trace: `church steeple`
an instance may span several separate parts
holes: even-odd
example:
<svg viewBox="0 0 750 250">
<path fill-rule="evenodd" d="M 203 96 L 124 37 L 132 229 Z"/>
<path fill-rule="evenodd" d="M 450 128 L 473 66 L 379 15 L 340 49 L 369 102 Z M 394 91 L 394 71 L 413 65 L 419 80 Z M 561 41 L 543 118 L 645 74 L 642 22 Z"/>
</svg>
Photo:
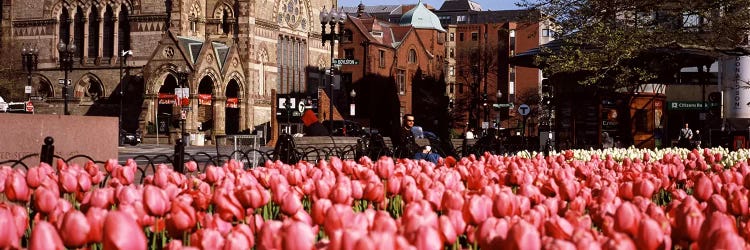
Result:
<svg viewBox="0 0 750 250">
<path fill-rule="evenodd" d="M 364 14 L 365 9 L 365 5 L 364 5 L 361 0 L 358 6 L 357 15 L 357 17 L 362 17 Z"/>
</svg>

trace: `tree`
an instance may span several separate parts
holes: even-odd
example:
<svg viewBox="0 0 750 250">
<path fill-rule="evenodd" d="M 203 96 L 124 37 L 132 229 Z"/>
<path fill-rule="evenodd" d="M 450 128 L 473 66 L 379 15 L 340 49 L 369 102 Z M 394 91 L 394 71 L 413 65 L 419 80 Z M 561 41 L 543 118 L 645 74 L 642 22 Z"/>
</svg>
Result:
<svg viewBox="0 0 750 250">
<path fill-rule="evenodd" d="M 491 91 L 489 83 L 494 82 L 496 87 L 499 81 L 500 75 L 500 51 L 508 51 L 501 48 L 507 44 L 499 42 L 487 41 L 486 37 L 480 42 L 465 42 L 459 46 L 456 56 L 456 78 L 460 81 L 459 88 L 463 90 L 463 86 L 468 86 L 468 94 L 458 94 L 454 106 L 452 114 L 455 121 L 468 121 L 469 127 L 478 127 L 483 109 L 480 113 L 482 102 L 489 102 L 488 98 L 495 96 L 495 91 Z M 491 29 L 503 32 L 508 32 L 503 28 L 497 27 L 497 24 L 491 24 Z"/>
<path fill-rule="evenodd" d="M 371 122 L 370 126 L 378 130 L 382 136 L 391 136 L 398 128 L 400 124 L 400 106 L 396 84 L 394 78 L 379 75 L 369 74 L 364 77 L 355 83 L 357 96 L 356 101 L 357 107 L 366 107 L 357 109 L 358 117 L 368 117 Z"/>
<path fill-rule="evenodd" d="M 747 44 L 747 32 L 750 27 L 750 0 L 665 0 L 661 1 L 645 0 L 622 1 L 600 0 L 521 0 L 519 6 L 539 10 L 542 16 L 533 17 L 536 21 L 553 23 L 555 29 L 556 45 L 542 48 L 542 56 L 537 56 L 536 63 L 544 66 L 545 71 L 551 75 L 562 73 L 586 72 L 586 78 L 580 83 L 612 89 L 626 87 L 645 82 L 669 82 L 673 80 L 674 73 L 691 61 L 684 53 L 688 49 L 692 55 L 706 56 L 707 61 L 695 63 L 710 63 L 719 55 L 723 53 L 746 55 L 749 51 L 737 45 Z"/>
</svg>

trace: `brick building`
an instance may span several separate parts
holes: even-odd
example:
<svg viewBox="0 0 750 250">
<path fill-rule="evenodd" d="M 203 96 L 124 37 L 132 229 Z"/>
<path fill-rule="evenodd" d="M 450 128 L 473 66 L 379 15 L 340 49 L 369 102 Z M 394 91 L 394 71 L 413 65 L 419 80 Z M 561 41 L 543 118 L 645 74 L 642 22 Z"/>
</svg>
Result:
<svg viewBox="0 0 750 250">
<path fill-rule="evenodd" d="M 129 130 L 141 129 L 148 139 L 160 132 L 163 138 L 176 138 L 180 108 L 175 105 L 175 88 L 182 86 L 177 73 L 179 69 L 190 69 L 187 84 L 190 102 L 185 115 L 187 132 L 211 137 L 267 127 L 272 120 L 272 93 L 317 96 L 321 68 L 330 65 L 329 47 L 321 42 L 321 28 L 316 14 L 326 5 L 335 5 L 335 1 L 321 0 L 270 0 L 263 3 L 247 0 L 203 0 L 193 1 L 171 0 L 143 0 L 121 1 L 87 0 L 81 1 L 23 0 L 25 1 L 0 1 L 0 37 L 3 44 L 18 44 L 39 49 L 39 65 L 33 76 L 33 100 L 38 113 L 62 113 L 62 86 L 57 82 L 64 77 L 59 68 L 58 40 L 78 46 L 73 69 L 69 76 L 72 81 L 69 104 L 72 115 L 97 115 L 118 116 L 119 100 L 123 99 L 125 128 Z M 122 50 L 132 50 L 132 56 L 126 58 L 119 56 Z M 122 88 L 125 98 L 119 97 Z"/>
<path fill-rule="evenodd" d="M 510 58 L 518 52 L 523 52 L 548 42 L 553 38 L 548 24 L 525 21 L 533 15 L 539 15 L 536 11 L 514 10 L 484 11 L 479 4 L 470 0 L 446 0 L 440 8 L 431 10 L 437 17 L 444 32 L 438 40 L 444 49 L 443 70 L 446 83 L 446 93 L 451 99 L 451 112 L 454 120 L 462 123 L 454 123 L 455 131 L 462 132 L 469 127 L 481 128 L 483 123 L 489 126 L 517 129 L 521 127 L 521 116 L 515 111 L 519 104 L 526 103 L 538 110 L 538 101 L 541 89 L 542 73 L 539 69 L 534 68 L 516 67 L 510 64 Z M 392 21 L 401 20 L 399 13 L 407 13 L 415 5 L 406 4 L 402 5 L 384 5 L 359 7 L 371 17 L 386 18 Z M 540 112 L 535 112 L 529 121 L 527 134 L 537 135 L 536 126 Z M 352 41 L 351 46 L 341 45 L 353 50 L 356 57 L 362 53 L 356 47 L 361 48 L 360 41 Z M 361 22 L 366 27 L 379 27 L 377 23 L 354 18 L 354 23 Z M 493 109 L 492 104 L 508 104 L 514 104 L 514 108 Z M 357 17 L 357 8 L 345 8 L 346 11 Z M 353 71 L 352 78 L 356 78 L 362 74 Z M 379 55 L 370 53 L 371 61 Z M 407 84 L 405 93 L 411 87 Z M 340 53 L 347 52 L 340 49 Z"/>
<path fill-rule="evenodd" d="M 357 11 L 350 14 L 344 29 L 345 36 L 339 47 L 339 54 L 348 59 L 357 59 L 362 64 L 358 65 L 345 65 L 341 67 L 342 79 L 345 79 L 344 84 L 352 84 L 363 78 L 365 74 L 374 74 L 394 78 L 396 83 L 400 105 L 400 114 L 412 113 L 412 80 L 417 72 L 421 71 L 423 76 L 431 76 L 437 79 L 443 74 L 445 67 L 445 31 L 441 26 L 437 17 L 421 1 L 414 5 L 408 6 L 402 9 L 408 9 L 399 18 L 397 23 L 389 22 L 368 14 L 364 5 L 360 4 Z"/>
</svg>

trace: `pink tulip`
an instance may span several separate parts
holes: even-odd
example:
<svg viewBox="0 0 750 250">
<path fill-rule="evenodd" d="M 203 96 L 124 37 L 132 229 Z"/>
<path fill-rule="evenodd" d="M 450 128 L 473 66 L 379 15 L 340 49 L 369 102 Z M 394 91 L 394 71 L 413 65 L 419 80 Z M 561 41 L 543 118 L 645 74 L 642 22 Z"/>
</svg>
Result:
<svg viewBox="0 0 750 250">
<path fill-rule="evenodd" d="M 19 239 L 20 239 L 18 230 L 15 224 L 15 219 L 12 213 L 9 208 L 0 207 L 0 225 L 4 225 L 0 229 L 0 248 L 19 248 Z M 24 233 L 21 231 L 21 235 Z"/>
<path fill-rule="evenodd" d="M 441 236 L 437 229 L 433 227 L 429 226 L 422 226 L 418 231 L 416 239 L 416 242 L 414 242 L 415 247 L 418 249 L 430 250 L 431 249 L 438 250 L 443 249 L 443 244 Z"/>
<path fill-rule="evenodd" d="M 728 198 L 729 202 L 729 210 L 733 215 L 738 216 L 744 216 L 748 214 L 748 198 L 742 191 L 738 190 L 734 190 Z"/>
<path fill-rule="evenodd" d="M 196 162 L 194 161 L 189 161 L 185 163 L 185 169 L 189 172 L 196 172 L 198 167 Z"/>
<path fill-rule="evenodd" d="M 558 216 L 553 216 L 546 221 L 544 225 L 545 230 L 547 235 L 554 238 L 559 239 L 569 240 L 573 233 L 574 229 L 573 225 L 565 219 Z"/>
<path fill-rule="evenodd" d="M 519 221 L 511 227 L 508 233 L 507 238 L 504 243 L 503 248 L 508 249 L 541 249 L 541 238 L 537 230 L 531 225 L 523 221 Z"/>
<path fill-rule="evenodd" d="M 37 222 L 34 226 L 31 234 L 31 238 L 29 244 L 29 250 L 61 250 L 66 249 L 61 239 L 53 225 L 47 222 L 42 220 Z M 4 244 L 3 239 L 5 234 L 0 234 L 0 246 L 4 248 L 11 246 Z"/>
<path fill-rule="evenodd" d="M 608 249 L 637 249 L 635 244 L 633 240 L 628 236 L 626 234 L 620 233 L 615 233 L 605 244 L 603 248 Z"/>
<path fill-rule="evenodd" d="M 81 212 L 77 210 L 71 210 L 66 212 L 63 220 L 62 226 L 60 229 L 60 235 L 66 247 L 71 248 L 78 248 L 86 244 L 91 227 L 85 215 Z"/>
<path fill-rule="evenodd" d="M 253 243 L 248 236 L 241 232 L 237 231 L 231 231 L 227 237 L 224 245 L 224 249 L 228 250 L 233 249 L 251 249 L 254 244 Z"/>
<path fill-rule="evenodd" d="M 320 199 L 314 203 L 311 210 L 313 222 L 316 224 L 321 225 L 323 224 L 326 217 L 326 214 L 328 210 L 332 205 L 331 201 L 327 199 Z"/>
<path fill-rule="evenodd" d="M 516 197 L 512 193 L 504 192 L 499 192 L 495 197 L 493 203 L 493 207 L 492 211 L 495 217 L 502 218 L 508 216 L 514 215 L 516 212 L 518 204 Z"/>
<path fill-rule="evenodd" d="M 368 182 L 365 187 L 364 191 L 363 198 L 374 203 L 380 203 L 384 201 L 384 198 L 385 192 L 383 184 L 379 182 Z"/>
<path fill-rule="evenodd" d="M 507 236 L 509 229 L 509 225 L 506 219 L 499 219 L 494 217 L 490 217 L 482 223 L 475 233 L 475 237 L 478 242 L 480 247 L 486 249 L 491 249 L 500 246 Z"/>
<path fill-rule="evenodd" d="M 109 211 L 101 208 L 93 207 L 88 209 L 86 213 L 86 218 L 91 228 L 88 235 L 87 240 L 90 243 L 97 243 L 102 241 L 103 237 L 103 228 L 106 217 Z"/>
<path fill-rule="evenodd" d="M 244 218 L 244 209 L 242 209 L 242 205 L 232 192 L 227 191 L 223 189 L 218 189 L 214 195 L 212 201 L 216 208 L 216 211 L 221 218 L 226 221 L 231 221 L 234 219 L 239 219 Z"/>
<path fill-rule="evenodd" d="M 289 222 L 283 226 L 281 230 L 282 244 L 282 249 L 312 249 L 315 242 L 315 236 L 311 227 L 305 223 L 299 222 Z"/>
<path fill-rule="evenodd" d="M 489 197 L 481 195 L 474 195 L 469 198 L 468 202 L 465 203 L 462 210 L 463 214 L 464 220 L 473 225 L 478 225 L 491 215 L 492 211 L 491 209 L 492 205 L 492 201 Z"/>
<path fill-rule="evenodd" d="M 36 210 L 44 214 L 48 214 L 54 211 L 57 205 L 59 198 L 56 194 L 46 188 L 37 188 L 34 192 L 34 206 Z"/>
<path fill-rule="evenodd" d="M 640 221 L 638 230 L 637 239 L 638 239 L 637 244 L 640 249 L 646 249 L 650 250 L 655 249 L 671 249 L 672 246 L 664 245 L 665 241 L 665 236 L 662 230 L 657 222 L 650 218 L 646 218 Z"/>
<path fill-rule="evenodd" d="M 384 210 L 380 210 L 375 213 L 372 223 L 372 226 L 370 230 L 372 232 L 395 233 L 399 230 L 396 221 L 388 213 L 383 211 Z"/>
<path fill-rule="evenodd" d="M 302 209 L 302 204 L 300 198 L 293 192 L 287 192 L 283 199 L 282 203 L 280 204 L 281 208 L 281 211 L 285 214 L 289 216 L 291 216 L 295 214 Z"/>
<path fill-rule="evenodd" d="M 166 215 L 170 208 L 170 203 L 165 192 L 161 189 L 155 186 L 150 185 L 146 185 L 143 191 L 143 203 L 146 209 L 151 215 L 159 217 Z"/>
<path fill-rule="evenodd" d="M 192 245 L 197 247 L 201 249 L 221 249 L 225 247 L 225 240 L 222 236 L 221 233 L 214 229 L 207 228 L 199 230 L 191 236 L 190 240 Z"/>
<path fill-rule="evenodd" d="M 147 248 L 147 241 L 144 233 L 141 228 L 131 216 L 119 211 L 114 211 L 107 214 L 104 224 L 103 230 L 103 249 L 144 250 Z"/>
<path fill-rule="evenodd" d="M 278 221 L 266 221 L 263 226 L 259 233 L 256 246 L 258 250 L 262 250 L 281 249 L 282 245 L 282 237 L 279 237 L 282 225 L 282 223 Z"/>
<path fill-rule="evenodd" d="M 41 185 L 43 179 L 48 178 L 47 175 L 48 173 L 43 168 L 39 167 L 32 167 L 27 171 L 26 176 L 26 181 L 29 187 L 33 189 L 35 189 Z"/>
<path fill-rule="evenodd" d="M 10 201 L 25 202 L 29 201 L 31 193 L 27 185 L 25 177 L 19 172 L 13 171 L 7 177 L 5 181 L 4 189 L 5 195 Z"/>
<path fill-rule="evenodd" d="M 71 170 L 67 170 L 65 171 L 61 171 L 59 175 L 59 182 L 62 188 L 62 190 L 66 193 L 73 193 L 77 191 L 78 189 L 78 182 L 77 175 Z"/>
<path fill-rule="evenodd" d="M 91 176 L 87 175 L 89 174 L 85 172 L 80 172 L 77 176 L 77 178 L 78 190 L 82 192 L 87 192 L 91 189 L 92 183 Z"/>
<path fill-rule="evenodd" d="M 444 215 L 439 217 L 439 230 L 442 241 L 449 245 L 451 245 L 455 243 L 458 238 L 458 234 L 456 232 L 454 227 L 450 220 L 447 216 Z"/>
</svg>

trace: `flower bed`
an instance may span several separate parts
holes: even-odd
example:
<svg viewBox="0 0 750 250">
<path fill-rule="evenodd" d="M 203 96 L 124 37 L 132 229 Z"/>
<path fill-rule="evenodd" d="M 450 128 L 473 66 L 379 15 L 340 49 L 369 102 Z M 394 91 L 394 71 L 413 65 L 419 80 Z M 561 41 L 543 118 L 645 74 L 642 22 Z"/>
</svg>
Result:
<svg viewBox="0 0 750 250">
<path fill-rule="evenodd" d="M 44 164 L 25 171 L 0 167 L 0 224 L 0 248 L 59 249 L 67 248 L 112 249 L 178 249 L 192 247 L 203 249 L 460 249 L 611 249 L 670 249 L 674 248 L 729 249 L 746 248 L 750 232 L 748 202 L 749 172 L 748 151 L 731 152 L 718 148 L 699 151 L 618 149 L 605 151 L 579 150 L 560 152 L 547 157 L 525 151 L 513 156 L 484 155 L 457 160 L 449 157 L 436 166 L 428 162 L 385 158 L 376 160 L 344 161 L 334 158 L 327 162 L 286 165 L 279 162 L 266 162 L 264 166 L 246 170 L 234 160 L 220 167 L 209 167 L 202 173 L 180 174 L 163 165 L 144 178 L 142 185 L 134 183 L 137 167 L 132 159 L 122 166 L 112 159 L 102 166 L 91 163 L 81 167 L 58 162 L 56 169 Z M 188 171 L 196 171 L 195 162 L 186 163 Z"/>
</svg>

